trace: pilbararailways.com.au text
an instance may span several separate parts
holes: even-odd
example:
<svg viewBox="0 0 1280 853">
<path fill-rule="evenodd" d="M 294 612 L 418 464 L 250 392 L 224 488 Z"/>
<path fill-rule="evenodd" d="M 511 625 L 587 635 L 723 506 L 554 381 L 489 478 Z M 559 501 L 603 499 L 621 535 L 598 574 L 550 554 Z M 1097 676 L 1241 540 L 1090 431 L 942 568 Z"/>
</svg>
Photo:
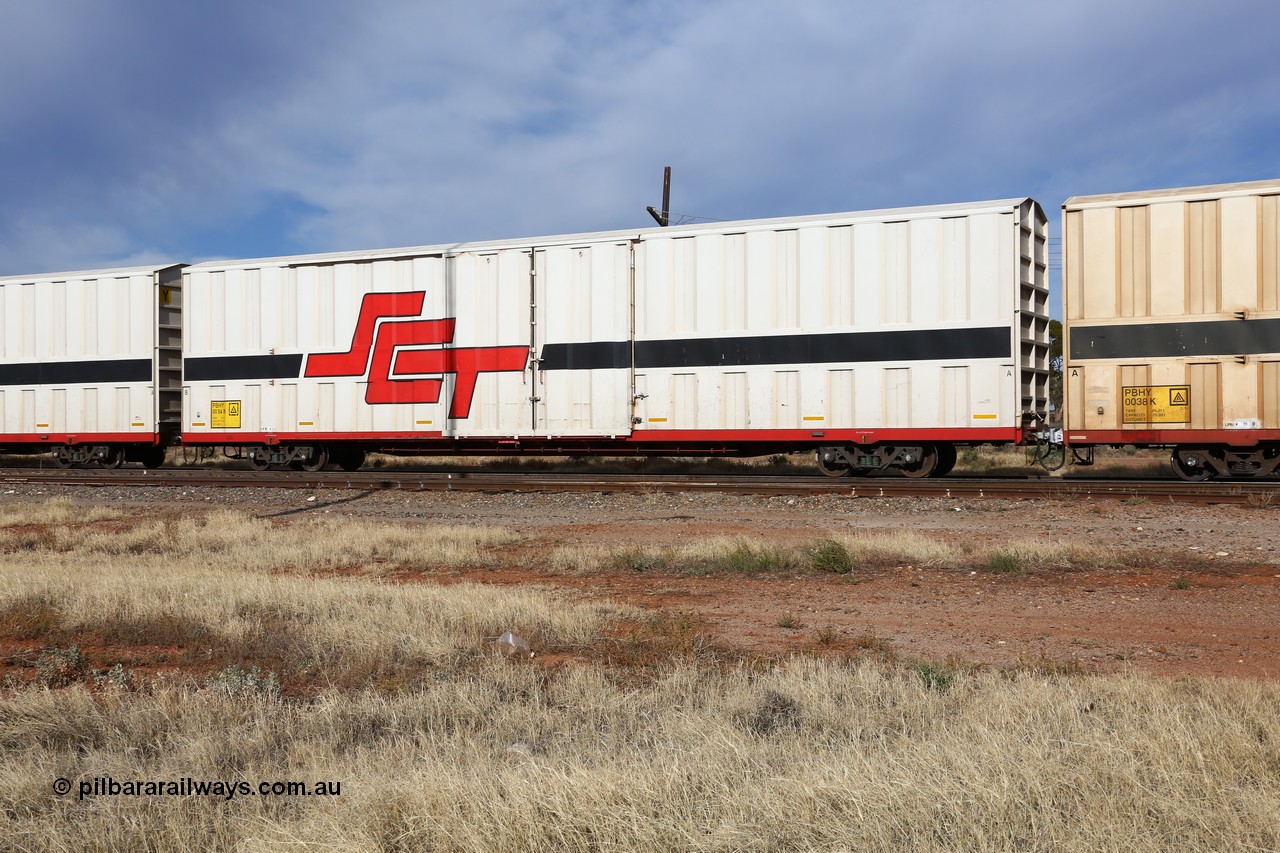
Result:
<svg viewBox="0 0 1280 853">
<path fill-rule="evenodd" d="M 78 785 L 78 796 L 80 800 L 93 797 L 124 796 L 146 797 L 161 796 L 199 796 L 216 797 L 229 801 L 237 797 L 268 796 L 341 796 L 341 781 L 333 780 L 307 781 L 262 781 L 256 784 L 246 781 L 222 780 L 198 780 L 187 777 L 175 780 L 141 780 L 133 779 L 122 781 L 106 776 L 79 780 Z M 54 792 L 61 795 L 70 793 L 72 783 L 64 777 L 54 781 Z"/>
</svg>

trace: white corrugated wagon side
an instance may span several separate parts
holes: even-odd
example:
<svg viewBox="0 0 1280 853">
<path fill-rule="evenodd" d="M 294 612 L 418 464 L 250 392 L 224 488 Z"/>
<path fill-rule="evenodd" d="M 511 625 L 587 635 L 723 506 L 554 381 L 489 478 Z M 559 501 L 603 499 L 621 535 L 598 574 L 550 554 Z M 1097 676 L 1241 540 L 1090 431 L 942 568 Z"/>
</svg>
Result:
<svg viewBox="0 0 1280 853">
<path fill-rule="evenodd" d="M 1047 341 L 1044 215 L 1035 201 L 1016 200 L 364 252 L 205 263 L 184 270 L 186 299 L 184 444 L 235 447 L 258 465 L 359 466 L 365 452 L 747 454 L 817 448 L 821 467 L 832 475 L 892 466 L 920 476 L 949 469 L 957 444 L 1020 441 L 1025 423 L 1046 409 Z"/>
<path fill-rule="evenodd" d="M 1125 444 L 1172 447 L 1173 469 L 1183 478 L 1197 480 L 1215 476 L 1267 476 L 1280 470 L 1280 180 L 1070 198 L 1064 203 L 1065 375 L 1066 442 L 1078 448 Z"/>
<path fill-rule="evenodd" d="M 112 468 L 129 459 L 155 467 L 163 462 L 165 446 L 176 437 L 180 427 L 181 377 L 181 265 L 159 265 L 0 278 L 0 327 L 3 331 L 3 356 L 0 360 L 0 447 L 9 453 L 50 452 L 59 467 L 92 463 Z"/>
<path fill-rule="evenodd" d="M 817 446 L 819 467 L 832 476 L 894 466 L 913 476 L 945 473 L 955 463 L 955 445 L 1021 441 L 1024 426 L 1047 409 L 1046 221 L 1040 207 L 1028 198 L 736 223 L 692 230 L 664 229 L 645 233 L 637 248 L 635 367 L 637 394 L 637 440 L 672 444 L 713 439 L 728 445 L 773 443 L 778 449 Z"/>
</svg>

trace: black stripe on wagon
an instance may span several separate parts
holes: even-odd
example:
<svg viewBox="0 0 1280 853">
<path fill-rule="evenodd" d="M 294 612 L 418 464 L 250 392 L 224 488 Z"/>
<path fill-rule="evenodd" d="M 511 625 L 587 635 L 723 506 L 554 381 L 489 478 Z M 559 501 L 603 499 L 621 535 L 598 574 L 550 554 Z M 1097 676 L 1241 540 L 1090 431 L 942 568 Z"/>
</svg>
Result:
<svg viewBox="0 0 1280 853">
<path fill-rule="evenodd" d="M 544 370 L 629 368 L 631 364 L 631 344 L 627 341 L 596 341 L 598 342 L 548 344 L 543 347 L 540 366 Z"/>
<path fill-rule="evenodd" d="M 0 365 L 0 385 L 44 385 L 107 384 L 152 381 L 153 367 L 151 359 L 142 359 L 44 362 L 38 363 L 12 363 Z"/>
<path fill-rule="evenodd" d="M 1075 359 L 1122 359 L 1259 354 L 1280 352 L 1280 318 L 1263 319 L 1111 325 L 1107 326 L 1070 326 L 1070 358 Z"/>
<path fill-rule="evenodd" d="M 184 381 L 205 381 L 209 382 L 243 380 L 286 378 L 299 378 L 303 359 L 303 354 L 286 354 L 281 355 L 229 356 L 188 358 L 184 360 Z"/>
<path fill-rule="evenodd" d="M 1006 325 L 1000 327 L 791 335 L 752 336 L 635 342 L 635 367 L 639 369 L 893 361 L 964 360 L 1011 357 L 1011 331 Z M 579 344 L 549 344 L 543 347 L 541 365 L 544 370 L 625 368 L 630 366 L 628 342 L 598 342 Z"/>
</svg>

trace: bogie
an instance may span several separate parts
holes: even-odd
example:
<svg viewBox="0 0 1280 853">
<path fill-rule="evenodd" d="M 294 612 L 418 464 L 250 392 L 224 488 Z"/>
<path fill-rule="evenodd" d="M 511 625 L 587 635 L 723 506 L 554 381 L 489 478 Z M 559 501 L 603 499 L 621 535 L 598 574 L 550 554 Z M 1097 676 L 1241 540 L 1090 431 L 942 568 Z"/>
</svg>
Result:
<svg viewBox="0 0 1280 853">
<path fill-rule="evenodd" d="M 875 471 L 897 470 L 907 477 L 916 478 L 943 476 L 951 471 L 957 460 L 955 445 L 950 443 L 926 444 L 916 445 L 831 446 L 819 448 L 816 452 L 816 461 L 819 471 L 827 476 L 838 477 L 851 475 L 860 476 Z"/>
<path fill-rule="evenodd" d="M 52 449 L 51 456 L 55 467 L 66 469 L 74 467 L 96 466 L 107 469 L 117 469 L 130 458 L 129 452 L 125 447 L 117 445 L 61 445 Z"/>
<path fill-rule="evenodd" d="M 1280 445 L 1263 445 L 1255 448 L 1199 447 L 1179 447 L 1174 450 L 1171 457 L 1172 468 L 1179 478 L 1190 481 L 1202 481 L 1218 477 L 1237 479 L 1249 479 L 1274 476 L 1280 467 Z"/>
</svg>

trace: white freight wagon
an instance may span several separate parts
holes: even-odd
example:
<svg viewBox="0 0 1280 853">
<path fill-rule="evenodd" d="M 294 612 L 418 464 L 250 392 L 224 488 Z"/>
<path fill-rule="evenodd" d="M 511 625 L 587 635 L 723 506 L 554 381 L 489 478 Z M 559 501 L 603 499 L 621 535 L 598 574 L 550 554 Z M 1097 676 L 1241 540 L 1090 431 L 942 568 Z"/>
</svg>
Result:
<svg viewBox="0 0 1280 853">
<path fill-rule="evenodd" d="M 1047 409 L 1046 221 L 1034 200 L 1012 200 L 390 250 L 198 264 L 183 271 L 186 299 L 184 444 L 234 447 L 258 464 L 359 466 L 365 451 L 467 453 L 753 454 L 817 448 L 820 467 L 834 475 L 893 466 L 918 476 L 949 470 L 957 444 L 1021 441 L 1025 425 Z"/>
<path fill-rule="evenodd" d="M 1172 446 L 1174 470 L 1184 478 L 1273 475 L 1280 466 L 1280 180 L 1069 198 L 1064 204 L 1065 374 L 1066 441 L 1077 447 L 1126 444 Z"/>
<path fill-rule="evenodd" d="M 129 458 L 155 467 L 163 462 L 164 447 L 177 436 L 180 425 L 181 379 L 181 265 L 135 267 L 0 278 L 0 327 L 3 331 L 3 356 L 0 360 L 0 448 L 9 453 L 52 452 L 54 463 L 61 467 L 90 462 L 113 468 Z"/>
</svg>

